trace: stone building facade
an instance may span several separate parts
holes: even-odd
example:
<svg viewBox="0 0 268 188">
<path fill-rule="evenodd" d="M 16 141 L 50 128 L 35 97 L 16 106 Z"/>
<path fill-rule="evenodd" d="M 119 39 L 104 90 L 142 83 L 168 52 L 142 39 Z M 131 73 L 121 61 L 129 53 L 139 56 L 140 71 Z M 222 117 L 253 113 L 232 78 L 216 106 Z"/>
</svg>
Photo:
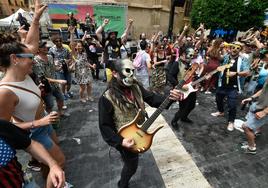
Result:
<svg viewBox="0 0 268 188">
<path fill-rule="evenodd" d="M 145 32 L 148 36 L 159 31 L 163 31 L 163 34 L 166 34 L 168 30 L 170 12 L 171 4 L 171 0 L 116 0 L 116 2 L 127 3 L 128 5 L 128 18 L 131 18 L 135 20 L 135 24 L 133 26 L 131 33 L 133 37 L 137 39 L 141 32 Z M 185 7 L 175 7 L 174 23 L 173 30 L 174 36 L 183 28 L 185 23 L 189 23 L 189 17 L 185 17 L 185 13 L 185 9 L 190 6 L 188 5 L 193 1 L 186 0 Z M 188 12 L 186 15 L 190 15 Z"/>
<path fill-rule="evenodd" d="M 31 2 L 30 1 L 32 0 L 0 0 L 0 18 L 3 18 L 8 16 L 14 13 L 15 12 L 20 8 L 24 9 L 25 10 L 29 10 L 29 6 Z"/>
</svg>

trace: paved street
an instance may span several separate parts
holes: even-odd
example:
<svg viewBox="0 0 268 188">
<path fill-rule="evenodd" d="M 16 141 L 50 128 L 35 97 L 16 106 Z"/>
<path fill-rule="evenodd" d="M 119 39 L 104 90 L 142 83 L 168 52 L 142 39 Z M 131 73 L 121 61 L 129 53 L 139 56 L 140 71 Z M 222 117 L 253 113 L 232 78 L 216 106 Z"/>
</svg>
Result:
<svg viewBox="0 0 268 188">
<path fill-rule="evenodd" d="M 194 120 L 194 124 L 180 123 L 180 127 L 179 131 L 172 130 L 166 123 L 171 121 L 173 115 L 177 109 L 177 104 L 173 105 L 170 110 L 165 111 L 156 123 L 160 122 L 166 124 L 164 128 L 157 133 L 152 149 L 140 156 L 140 164 L 136 174 L 130 183 L 130 188 L 158 188 L 171 187 L 175 188 L 179 187 L 200 188 L 207 187 L 224 188 L 237 187 L 250 188 L 257 187 L 264 188 L 268 187 L 268 166 L 267 127 L 264 127 L 262 136 L 257 141 L 257 156 L 244 154 L 239 150 L 239 145 L 244 139 L 243 134 L 236 130 L 231 133 L 226 131 L 226 122 L 225 118 L 216 118 L 209 115 L 216 110 L 213 95 L 198 94 L 198 98 L 199 104 L 191 114 L 190 118 Z M 109 149 L 108 145 L 102 140 L 98 127 L 98 117 L 97 100 L 105 88 L 105 83 L 98 81 L 94 83 L 93 90 L 95 101 L 84 104 L 80 103 L 77 95 L 78 86 L 74 86 L 73 89 L 76 93 L 75 98 L 68 101 L 68 111 L 72 116 L 61 121 L 60 128 L 57 132 L 60 140 L 60 145 L 66 156 L 66 167 L 65 172 L 67 177 L 67 181 L 73 184 L 77 188 L 115 188 L 120 176 L 120 172 L 122 165 L 119 154 L 113 149 Z M 24 164 L 28 156 L 19 152 L 19 157 Z M 161 135 L 166 136 L 168 135 L 174 135 L 174 139 L 160 139 Z M 243 117 L 245 113 L 239 110 L 238 117 Z M 38 174 L 35 174 L 38 182 L 41 182 Z M 76 138 L 80 139 L 81 143 L 77 142 Z M 186 152 L 182 156 L 181 152 Z"/>
</svg>

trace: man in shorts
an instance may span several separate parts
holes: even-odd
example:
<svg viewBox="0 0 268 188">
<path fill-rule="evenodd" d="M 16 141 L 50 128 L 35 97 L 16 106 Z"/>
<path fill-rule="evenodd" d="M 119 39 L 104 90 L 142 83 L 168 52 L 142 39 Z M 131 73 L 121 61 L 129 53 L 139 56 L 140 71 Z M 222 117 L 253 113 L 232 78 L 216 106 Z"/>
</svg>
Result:
<svg viewBox="0 0 268 188">
<path fill-rule="evenodd" d="M 247 138 L 247 143 L 243 143 L 241 147 L 245 152 L 246 153 L 252 154 L 256 154 L 256 153 L 255 132 L 259 131 L 259 130 L 264 124 L 268 123 L 268 79 L 266 79 L 266 81 L 262 89 L 253 95 L 253 96 L 243 100 L 241 104 L 244 104 L 251 101 L 255 101 L 256 100 L 250 107 L 249 111 L 246 117 L 247 121 L 242 126 L 244 130 L 245 134 Z"/>
</svg>

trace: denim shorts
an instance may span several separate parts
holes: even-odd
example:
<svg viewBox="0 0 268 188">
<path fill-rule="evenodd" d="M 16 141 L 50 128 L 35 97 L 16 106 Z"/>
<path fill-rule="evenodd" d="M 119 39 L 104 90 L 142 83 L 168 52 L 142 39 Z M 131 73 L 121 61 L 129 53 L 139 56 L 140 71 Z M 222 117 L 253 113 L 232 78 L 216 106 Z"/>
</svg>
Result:
<svg viewBox="0 0 268 188">
<path fill-rule="evenodd" d="M 247 119 L 245 123 L 246 127 L 247 127 L 254 131 L 254 132 L 259 128 L 261 127 L 268 122 L 268 117 L 267 115 L 264 117 L 260 119 L 258 119 L 255 117 L 255 113 L 254 112 L 256 109 L 256 103 L 253 103 L 250 107 L 248 114 L 246 115 L 246 119 Z"/>
<path fill-rule="evenodd" d="M 51 149 L 53 145 L 53 141 L 52 141 L 51 137 L 50 137 L 53 131 L 53 129 L 51 125 L 46 125 L 48 126 L 40 127 L 32 129 L 31 130 L 30 138 L 38 142 L 44 146 L 47 150 Z"/>
<path fill-rule="evenodd" d="M 63 95 L 60 90 L 56 88 L 52 88 L 52 89 L 51 93 L 50 93 L 43 97 L 47 109 L 52 109 L 54 105 L 54 100 L 53 96 L 55 97 L 57 101 L 63 101 L 64 99 Z"/>
<path fill-rule="evenodd" d="M 72 81 L 71 77 L 71 73 L 69 73 L 69 72 L 65 74 L 66 73 L 60 72 L 56 72 L 56 78 L 62 80 L 66 80 L 67 82 L 67 84 L 71 84 L 71 79 Z"/>
</svg>

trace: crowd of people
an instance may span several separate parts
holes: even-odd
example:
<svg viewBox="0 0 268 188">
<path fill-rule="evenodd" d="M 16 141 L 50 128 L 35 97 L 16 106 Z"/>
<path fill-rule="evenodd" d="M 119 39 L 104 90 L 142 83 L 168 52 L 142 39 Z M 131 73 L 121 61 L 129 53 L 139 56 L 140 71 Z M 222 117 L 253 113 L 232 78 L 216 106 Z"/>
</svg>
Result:
<svg viewBox="0 0 268 188">
<path fill-rule="evenodd" d="M 89 103 L 95 100 L 92 95 L 92 86 L 94 81 L 100 79 L 100 67 L 104 69 L 104 77 L 103 81 L 107 83 L 107 88 L 99 99 L 99 128 L 104 140 L 111 146 L 116 148 L 120 153 L 124 164 L 118 184 L 119 188 L 126 188 L 131 178 L 135 173 L 138 166 L 139 155 L 128 150 L 136 144 L 132 138 L 123 138 L 119 133 L 120 128 L 133 120 L 140 108 L 142 112 L 141 123 L 148 117 L 145 108 L 145 103 L 154 107 L 159 107 L 168 96 L 170 103 L 168 107 L 175 101 L 180 105 L 170 124 L 176 132 L 180 125 L 179 121 L 187 123 L 194 123 L 188 116 L 198 103 L 197 99 L 198 91 L 208 95 L 215 94 L 216 107 L 218 111 L 210 114 L 215 117 L 224 116 L 224 105 L 227 104 L 228 113 L 226 127 L 227 131 L 233 131 L 236 112 L 239 105 L 239 96 L 243 96 L 242 104 L 252 103 L 247 114 L 247 118 L 242 127 L 248 140 L 240 146 L 245 153 L 253 154 L 257 153 L 255 138 L 261 134 L 261 127 L 268 123 L 268 53 L 267 38 L 256 28 L 251 29 L 236 41 L 227 43 L 221 38 L 212 39 L 205 35 L 205 27 L 202 23 L 197 30 L 191 33 L 188 25 L 184 26 L 182 32 L 172 38 L 165 36 L 160 32 L 153 34 L 149 40 L 144 32 L 138 42 L 139 51 L 134 55 L 123 59 L 122 49 L 126 50 L 127 37 L 134 21 L 129 19 L 125 30 L 120 39 L 117 31 L 109 30 L 105 37 L 104 32 L 106 25 L 111 24 L 109 19 L 104 19 L 103 24 L 96 29 L 91 17 L 87 14 L 86 21 L 87 25 L 82 39 L 78 36 L 76 20 L 71 12 L 67 23 L 70 36 L 68 44 L 64 44 L 61 35 L 54 35 L 48 40 L 44 41 L 39 38 L 39 20 L 46 6 L 40 4 L 40 0 L 36 0 L 34 18 L 27 31 L 22 25 L 16 33 L 0 33 L 0 69 L 3 74 L 0 85 L 0 187 L 26 187 L 23 177 L 23 172 L 16 158 L 16 149 L 24 149 L 33 155 L 27 166 L 33 170 L 42 171 L 47 181 L 46 187 L 71 187 L 72 185 L 66 182 L 63 170 L 65 165 L 65 157 L 60 147 L 55 128 L 60 118 L 73 117 L 65 111 L 68 107 L 65 103 L 76 95 L 82 104 Z M 79 88 L 79 94 L 72 93 L 72 84 L 77 84 Z M 100 59 L 96 49 L 102 49 L 102 54 Z M 57 105 L 57 110 L 53 110 L 55 101 Z"/>
</svg>

